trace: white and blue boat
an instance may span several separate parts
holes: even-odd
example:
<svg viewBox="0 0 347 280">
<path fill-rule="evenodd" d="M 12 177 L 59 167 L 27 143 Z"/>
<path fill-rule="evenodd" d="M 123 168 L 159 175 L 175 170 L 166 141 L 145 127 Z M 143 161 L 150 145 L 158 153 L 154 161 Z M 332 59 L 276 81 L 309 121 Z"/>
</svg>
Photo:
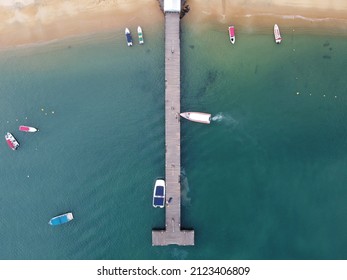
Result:
<svg viewBox="0 0 347 280">
<path fill-rule="evenodd" d="M 157 179 L 155 183 L 153 197 L 153 207 L 158 208 L 156 207 L 163 208 L 165 204 L 165 181 L 161 179 Z"/>
<path fill-rule="evenodd" d="M 49 224 L 53 226 L 60 225 L 66 223 L 74 219 L 72 212 L 69 212 L 64 214 L 56 216 L 50 219 Z"/>
<path fill-rule="evenodd" d="M 132 46 L 132 38 L 131 33 L 128 28 L 125 28 L 125 32 L 127 43 L 128 46 Z"/>
</svg>

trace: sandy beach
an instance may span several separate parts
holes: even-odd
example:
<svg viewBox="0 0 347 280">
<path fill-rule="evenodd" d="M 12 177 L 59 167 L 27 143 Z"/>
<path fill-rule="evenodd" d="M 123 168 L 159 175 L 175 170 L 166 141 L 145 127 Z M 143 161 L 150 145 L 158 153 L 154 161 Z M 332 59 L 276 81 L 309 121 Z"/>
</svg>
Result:
<svg viewBox="0 0 347 280">
<path fill-rule="evenodd" d="M 159 18 L 163 15 L 160 9 L 157 1 L 153 0 L 87 0 L 42 0 L 38 1 L 32 0 L 0 0 L 0 48 L 37 43 L 42 43 L 74 36 L 77 36 L 123 29 L 127 26 L 134 25 L 146 25 L 152 23 L 157 23 Z"/>
<path fill-rule="evenodd" d="M 327 32 L 336 35 L 343 35 L 347 34 L 347 1 L 341 0 L 330 1 L 318 0 L 222 0 L 218 1 L 206 0 L 190 0 L 188 4 L 192 7 L 189 15 L 190 19 L 199 22 L 203 24 L 211 21 L 229 25 L 232 24 L 248 32 L 267 32 L 267 27 L 272 27 L 274 23 L 280 24 L 282 30 L 294 30 L 298 33 L 321 34 Z"/>
<path fill-rule="evenodd" d="M 22 45 L 46 42 L 68 37 L 122 29 L 129 24 L 156 24 L 163 15 L 161 11 L 157 0 L 64 0 L 60 1 L 54 0 L 0 0 L 0 48 L 5 48 Z M 347 30 L 347 1 L 343 0 L 326 1 L 321 0 L 201 0 L 188 0 L 191 9 L 187 17 L 189 21 L 201 22 L 214 21 L 227 24 L 232 23 L 244 27 L 250 31 L 259 27 L 273 24 L 274 20 L 286 28 L 297 28 L 297 32 L 310 30 L 316 31 L 329 29 L 338 34 L 345 34 Z"/>
</svg>

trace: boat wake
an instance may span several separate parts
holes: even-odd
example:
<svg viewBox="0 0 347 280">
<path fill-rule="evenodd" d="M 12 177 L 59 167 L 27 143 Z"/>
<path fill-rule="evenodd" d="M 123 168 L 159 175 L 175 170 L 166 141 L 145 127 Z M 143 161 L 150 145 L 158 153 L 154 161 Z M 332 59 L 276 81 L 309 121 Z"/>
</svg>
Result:
<svg viewBox="0 0 347 280">
<path fill-rule="evenodd" d="M 217 122 L 222 122 L 228 125 L 234 125 L 234 126 L 238 124 L 238 121 L 234 119 L 231 115 L 227 114 L 219 113 L 218 114 L 212 117 L 211 120 Z"/>
<path fill-rule="evenodd" d="M 218 114 L 217 115 L 212 117 L 211 120 L 213 121 L 217 121 L 218 122 L 222 121 L 223 117 L 224 116 L 220 113 Z"/>
</svg>

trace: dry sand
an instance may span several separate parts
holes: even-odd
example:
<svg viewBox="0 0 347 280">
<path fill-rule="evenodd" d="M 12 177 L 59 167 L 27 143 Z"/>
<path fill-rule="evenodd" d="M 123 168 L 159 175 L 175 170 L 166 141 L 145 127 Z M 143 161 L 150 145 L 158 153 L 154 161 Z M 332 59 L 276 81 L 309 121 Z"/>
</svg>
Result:
<svg viewBox="0 0 347 280">
<path fill-rule="evenodd" d="M 127 25 L 148 24 L 156 25 L 163 16 L 157 0 L 0 0 L 0 48 L 43 42 L 74 36 L 122 29 Z M 341 34 L 347 34 L 347 0 L 213 0 L 188 0 L 191 10 L 186 17 L 188 21 L 203 22 L 214 21 L 228 24 L 231 23 L 240 25 L 250 29 L 271 24 L 275 21 L 289 28 L 296 27 L 303 30 L 326 29 L 336 30 Z"/>
<path fill-rule="evenodd" d="M 0 48 L 43 42 L 74 36 L 123 29 L 130 25 L 135 27 L 139 24 L 144 25 L 157 22 L 159 18 L 163 16 L 157 1 L 153 0 L 50 0 L 0 0 Z"/>
</svg>

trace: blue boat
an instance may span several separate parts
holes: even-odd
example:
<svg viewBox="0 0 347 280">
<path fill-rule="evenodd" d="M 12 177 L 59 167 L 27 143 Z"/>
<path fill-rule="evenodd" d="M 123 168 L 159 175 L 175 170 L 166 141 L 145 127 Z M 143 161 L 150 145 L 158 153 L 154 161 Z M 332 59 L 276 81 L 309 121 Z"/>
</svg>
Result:
<svg viewBox="0 0 347 280">
<path fill-rule="evenodd" d="M 66 223 L 70 221 L 74 218 L 72 213 L 70 212 L 63 214 L 52 218 L 51 220 L 50 218 L 49 224 L 53 226 L 60 225 Z"/>
<path fill-rule="evenodd" d="M 165 204 L 165 181 L 161 179 L 157 179 L 155 183 L 153 197 L 153 207 L 158 208 L 156 207 L 163 208 Z"/>
<path fill-rule="evenodd" d="M 127 43 L 128 46 L 132 46 L 132 37 L 130 32 L 128 28 L 125 28 L 125 32 Z"/>
</svg>

